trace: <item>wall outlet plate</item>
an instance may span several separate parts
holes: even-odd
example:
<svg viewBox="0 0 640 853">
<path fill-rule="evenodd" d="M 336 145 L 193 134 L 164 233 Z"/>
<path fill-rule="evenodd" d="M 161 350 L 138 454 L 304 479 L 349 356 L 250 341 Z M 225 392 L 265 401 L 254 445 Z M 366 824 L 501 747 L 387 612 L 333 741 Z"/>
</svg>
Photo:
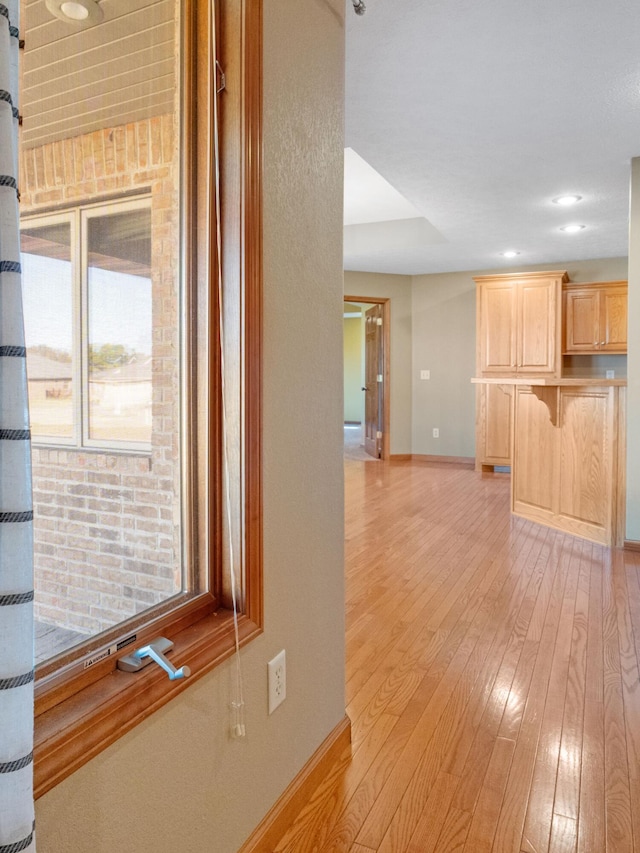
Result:
<svg viewBox="0 0 640 853">
<path fill-rule="evenodd" d="M 275 709 L 283 702 L 286 697 L 286 657 L 285 650 L 281 650 L 268 664 L 268 713 L 272 714 Z"/>
</svg>

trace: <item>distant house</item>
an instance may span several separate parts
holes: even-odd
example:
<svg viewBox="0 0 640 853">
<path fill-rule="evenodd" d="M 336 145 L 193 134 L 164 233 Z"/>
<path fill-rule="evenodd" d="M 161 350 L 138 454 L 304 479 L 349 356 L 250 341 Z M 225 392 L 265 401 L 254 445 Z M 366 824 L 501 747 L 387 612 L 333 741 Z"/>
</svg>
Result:
<svg viewBox="0 0 640 853">
<path fill-rule="evenodd" d="M 90 403 L 98 404 L 103 411 L 110 411 L 117 416 L 129 410 L 144 408 L 150 423 L 151 413 L 152 387 L 152 356 L 144 356 L 127 364 L 117 366 L 110 369 L 91 372 L 89 383 Z"/>
<path fill-rule="evenodd" d="M 32 404 L 43 400 L 55 398 L 67 398 L 71 396 L 72 380 L 72 367 L 71 362 L 59 361 L 28 350 L 27 355 L 27 370 L 29 399 Z"/>
</svg>

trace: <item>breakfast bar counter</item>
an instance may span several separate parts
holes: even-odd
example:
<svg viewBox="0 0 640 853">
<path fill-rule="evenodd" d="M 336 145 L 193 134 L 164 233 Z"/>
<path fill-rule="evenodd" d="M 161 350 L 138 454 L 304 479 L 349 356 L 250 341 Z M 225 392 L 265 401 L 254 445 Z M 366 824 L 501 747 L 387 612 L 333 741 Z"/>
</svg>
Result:
<svg viewBox="0 0 640 853">
<path fill-rule="evenodd" d="M 625 424 L 626 380 L 595 377 L 484 377 L 471 379 L 476 384 L 511 386 L 512 425 L 511 438 L 511 509 L 514 514 L 608 546 L 621 546 L 624 540 L 625 452 Z"/>
</svg>

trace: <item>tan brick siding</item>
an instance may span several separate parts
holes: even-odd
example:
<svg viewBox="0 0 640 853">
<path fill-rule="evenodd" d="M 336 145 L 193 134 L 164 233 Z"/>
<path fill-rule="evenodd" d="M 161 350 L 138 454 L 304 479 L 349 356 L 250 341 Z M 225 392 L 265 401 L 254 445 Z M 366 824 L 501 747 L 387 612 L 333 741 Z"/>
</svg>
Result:
<svg viewBox="0 0 640 853">
<path fill-rule="evenodd" d="M 179 252 L 177 193 L 177 156 L 173 115 L 166 115 L 29 149 L 21 153 L 21 215 L 70 208 L 143 190 L 151 196 L 153 340 L 152 349 L 152 452 L 138 454 L 86 449 L 33 447 L 36 619 L 93 635 L 171 595 L 180 589 L 180 515 L 177 501 L 180 485 L 177 433 L 179 418 L 179 336 L 177 311 Z"/>
</svg>

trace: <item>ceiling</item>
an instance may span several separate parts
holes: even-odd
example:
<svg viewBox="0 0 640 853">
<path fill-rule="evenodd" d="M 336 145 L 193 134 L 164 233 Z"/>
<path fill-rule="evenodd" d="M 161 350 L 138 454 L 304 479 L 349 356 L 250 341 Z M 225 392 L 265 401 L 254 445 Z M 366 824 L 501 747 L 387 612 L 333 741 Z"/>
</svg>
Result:
<svg viewBox="0 0 640 853">
<path fill-rule="evenodd" d="M 346 166 L 345 269 L 412 275 L 470 269 L 495 269 L 627 255 L 630 159 L 640 155 L 640 17 L 636 0 L 619 0 L 605 5 L 601 0 L 539 0 L 529 4 L 518 0 L 366 0 L 366 14 L 357 16 L 346 0 L 346 114 L 345 145 L 358 156 L 349 160 L 364 161 L 410 205 L 407 216 L 389 215 L 370 200 L 358 210 L 358 177 Z M 570 193 L 582 196 L 580 203 L 568 209 L 552 203 L 552 199 Z M 566 234 L 558 229 L 571 222 L 587 226 L 577 234 Z M 517 258 L 505 259 L 500 252 L 518 250 Z"/>
<path fill-rule="evenodd" d="M 176 0 L 101 0 L 104 21 L 97 26 L 70 23 L 59 20 L 45 7 L 45 0 L 23 0 L 22 14 L 26 32 L 22 72 L 22 145 L 28 148 L 107 127 L 112 127 L 173 111 L 175 107 Z"/>
<path fill-rule="evenodd" d="M 345 269 L 408 274 L 535 265 L 627 254 L 630 158 L 640 155 L 640 17 L 635 0 L 618 0 L 605 6 L 600 0 L 539 0 L 534 5 L 515 0 L 402 0 L 366 0 L 367 12 L 359 17 L 346 0 Z M 30 147 L 74 134 L 172 111 L 174 104 L 175 0 L 100 0 L 105 22 L 90 30 L 65 24 L 48 13 L 43 0 L 22 0 L 27 33 L 23 67 L 23 145 Z M 554 205 L 551 200 L 567 192 L 582 195 L 582 201 L 571 210 Z M 587 226 L 571 236 L 558 229 L 572 221 Z M 507 260 L 500 253 L 511 248 L 520 254 Z"/>
</svg>

